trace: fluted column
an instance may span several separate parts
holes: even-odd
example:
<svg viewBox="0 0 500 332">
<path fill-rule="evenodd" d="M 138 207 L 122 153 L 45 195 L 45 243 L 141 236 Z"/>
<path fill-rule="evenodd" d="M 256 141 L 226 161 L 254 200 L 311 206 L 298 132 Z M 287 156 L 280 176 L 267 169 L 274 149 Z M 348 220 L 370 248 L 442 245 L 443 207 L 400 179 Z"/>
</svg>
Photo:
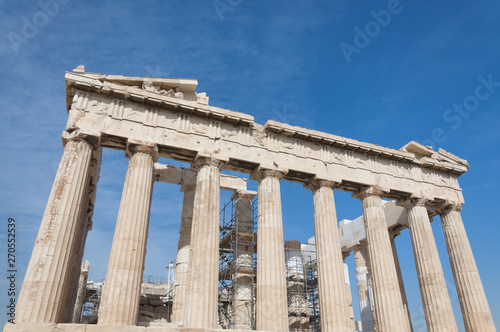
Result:
<svg viewBox="0 0 500 332">
<path fill-rule="evenodd" d="M 136 325 L 138 316 L 140 295 L 146 250 L 153 185 L 154 162 L 159 158 L 156 146 L 128 144 L 127 152 L 130 158 L 122 195 L 108 266 L 107 276 L 104 283 L 98 318 L 98 325 Z"/>
<path fill-rule="evenodd" d="M 313 193 L 315 236 L 319 289 L 320 319 L 322 330 L 326 332 L 333 331 L 353 331 L 354 327 L 351 323 L 349 309 L 348 295 L 346 291 L 344 271 L 344 266 L 341 249 L 340 236 L 337 219 L 333 190 L 334 183 L 326 181 L 316 180 L 307 186 Z"/>
<path fill-rule="evenodd" d="M 462 206 L 449 206 L 442 212 L 441 217 L 445 239 L 461 308 L 466 332 L 492 332 L 496 330 L 484 290 L 470 245 L 460 213 Z"/>
<path fill-rule="evenodd" d="M 198 157 L 192 166 L 197 172 L 190 248 L 189 265 L 187 276 L 186 301 L 184 315 L 184 326 L 191 328 L 217 328 L 218 297 L 218 278 L 219 244 L 220 183 L 220 171 L 224 165 L 222 161 L 209 157 Z"/>
<path fill-rule="evenodd" d="M 81 268 L 87 236 L 89 231 L 92 229 L 92 220 L 96 195 L 97 184 L 99 177 L 100 168 L 102 157 L 102 148 L 98 148 L 93 154 L 90 171 L 89 179 L 89 183 L 83 210 L 81 214 L 80 228 L 78 231 L 81 236 L 76 239 L 74 249 L 72 250 L 73 256 L 71 264 L 72 264 L 69 280 L 63 307 L 66 310 L 64 322 L 74 322 L 74 315 L 77 295 L 79 291 L 79 283 L 81 272 Z M 81 319 L 79 315 L 77 319 Z"/>
<path fill-rule="evenodd" d="M 371 301 L 370 302 L 369 277 L 369 259 L 365 241 L 361 243 L 361 244 L 353 248 L 355 262 L 357 286 L 361 320 L 361 331 L 374 331 L 374 324 Z"/>
<path fill-rule="evenodd" d="M 86 295 L 87 282 L 89 269 L 89 263 L 87 260 L 85 263 L 81 263 L 81 267 L 79 279 L 78 286 L 77 294 L 75 298 L 75 303 L 72 317 L 71 322 L 74 323 L 80 323 L 83 305 L 85 301 Z"/>
<path fill-rule="evenodd" d="M 374 187 L 370 187 L 353 196 L 362 200 L 364 221 L 368 246 L 368 250 L 373 288 L 375 313 L 375 323 L 379 331 L 390 332 L 409 332 L 411 329 L 405 310 L 402 304 L 402 299 L 399 287 L 396 268 L 394 262 L 391 245 L 381 198 L 383 192 Z"/>
<path fill-rule="evenodd" d="M 456 324 L 445 280 L 431 226 L 426 206 L 426 200 L 416 198 L 399 203 L 405 206 L 408 212 L 408 224 L 411 236 L 416 267 L 426 322 L 428 332 L 450 332 L 458 330 Z"/>
<path fill-rule="evenodd" d="M 65 147 L 43 217 L 37 238 L 25 276 L 16 307 L 16 322 L 63 322 L 66 318 L 66 313 L 62 304 L 66 296 L 65 292 L 68 288 L 75 244 L 80 236 L 82 215 L 89 182 L 89 173 L 93 149 L 97 148 L 99 142 L 95 137 L 89 136 L 65 133 L 63 137 L 65 141 Z"/>
<path fill-rule="evenodd" d="M 187 275 L 189 266 L 189 257 L 192 225 L 193 211 L 195 192 L 196 185 L 182 185 L 181 189 L 184 193 L 182 212 L 181 216 L 180 233 L 176 262 L 174 298 L 171 321 L 177 323 L 184 322 L 184 309 L 186 298 Z"/>
<path fill-rule="evenodd" d="M 279 181 L 285 175 L 282 171 L 267 169 L 259 169 L 252 174 L 252 179 L 259 180 L 258 193 L 257 270 L 257 287 L 256 320 L 257 330 L 278 331 L 289 331 L 286 281 L 284 247 L 281 200 L 280 185 Z"/>
<path fill-rule="evenodd" d="M 395 264 L 398 278 L 399 286 L 402 298 L 402 303 L 406 311 L 410 325 L 412 332 L 413 328 L 411 322 L 411 318 L 407 300 L 407 298 L 405 290 L 404 283 L 401 270 L 395 242 L 395 237 L 399 235 L 401 233 L 397 232 L 395 233 L 391 233 L 390 236 L 392 250 Z"/>
</svg>

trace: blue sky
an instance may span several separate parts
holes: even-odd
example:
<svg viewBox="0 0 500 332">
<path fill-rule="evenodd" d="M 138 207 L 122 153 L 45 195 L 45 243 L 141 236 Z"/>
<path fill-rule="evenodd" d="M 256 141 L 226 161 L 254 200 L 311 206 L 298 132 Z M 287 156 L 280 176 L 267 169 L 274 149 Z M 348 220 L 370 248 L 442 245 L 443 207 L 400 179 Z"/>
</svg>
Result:
<svg viewBox="0 0 500 332">
<path fill-rule="evenodd" d="M 497 276 L 500 272 L 500 265 L 493 260 L 500 228 L 497 209 L 498 201 L 500 159 L 497 149 L 500 143 L 500 37 L 500 4 L 494 0 L 425 2 L 421 1 L 250 1 L 246 0 L 188 1 L 27 1 L 1 0 L 0 5 L 0 115 L 0 171 L 1 246 L 4 251 L 8 216 L 17 220 L 18 291 L 26 267 L 62 152 L 61 135 L 66 123 L 64 73 L 84 63 L 86 71 L 129 76 L 154 76 L 199 79 L 198 92 L 208 92 L 210 104 L 250 114 L 261 124 L 271 119 L 398 149 L 412 139 L 455 153 L 470 163 L 471 169 L 459 179 L 466 202 L 462 214 L 494 318 L 500 325 L 500 289 Z M 90 279 L 104 279 L 127 163 L 122 151 L 105 150 L 94 218 L 94 229 L 89 235 L 85 256 L 90 262 Z M 145 275 L 166 276 L 165 265 L 175 258 L 182 198 L 178 186 L 156 183 L 154 191 Z M 305 241 L 313 235 L 312 193 L 298 184 L 282 182 L 282 191 L 285 238 Z M 416 332 L 422 330 L 423 314 L 408 230 L 396 239 Z M 459 327 L 464 330 L 439 219 L 432 224 Z M 338 219 L 354 219 L 362 213 L 360 202 L 344 192 L 335 192 Z M 494 82 L 482 90 L 481 100 L 474 98 L 477 86 L 485 80 Z M 0 303 L 7 303 L 6 283 L 3 277 L 0 286 Z M 355 281 L 352 256 L 347 259 L 351 269 L 351 284 Z M 356 291 L 353 287 L 353 304 L 357 315 Z M 257 184 L 250 182 L 249 187 L 255 189 Z M 7 317 L 1 312 L 0 323 Z"/>
</svg>

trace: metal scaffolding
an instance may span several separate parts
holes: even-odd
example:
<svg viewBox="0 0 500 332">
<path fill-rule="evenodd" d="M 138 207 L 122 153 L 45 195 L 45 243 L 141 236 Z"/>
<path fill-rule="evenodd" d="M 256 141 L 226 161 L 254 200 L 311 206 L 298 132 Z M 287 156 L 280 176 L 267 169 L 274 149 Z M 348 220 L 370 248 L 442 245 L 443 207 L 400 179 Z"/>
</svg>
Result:
<svg viewBox="0 0 500 332">
<path fill-rule="evenodd" d="M 220 213 L 219 282 L 219 324 L 226 329 L 239 329 L 250 330 L 256 327 L 255 309 L 256 295 L 256 243 L 257 239 L 256 228 L 256 199 L 252 202 L 248 199 L 239 199 L 235 198 L 224 205 Z M 286 273 L 288 308 L 290 331 L 320 332 L 318 283 L 315 244 L 302 245 L 299 241 L 288 241 L 284 244 Z"/>
<path fill-rule="evenodd" d="M 97 323 L 98 311 L 102 293 L 103 281 L 99 282 L 95 282 L 89 281 L 86 287 L 86 297 L 82 309 L 82 313 L 81 322 L 88 324 L 93 324 Z"/>
<path fill-rule="evenodd" d="M 321 331 L 320 320 L 319 294 L 318 285 L 317 263 L 316 259 L 310 256 L 306 255 L 305 258 L 306 287 L 306 298 L 310 307 L 309 318 L 309 327 L 310 331 L 319 332 Z"/>
<path fill-rule="evenodd" d="M 169 261 L 169 265 L 168 265 L 164 268 L 168 269 L 167 282 L 167 292 L 165 296 L 161 299 L 165 302 L 173 302 L 174 298 L 175 275 L 176 270 L 176 266 L 175 261 Z"/>
<path fill-rule="evenodd" d="M 225 329 L 255 329 L 255 287 L 256 265 L 256 199 L 252 202 L 249 198 L 236 199 L 232 200 L 223 207 L 220 214 L 219 281 L 219 324 Z"/>
<path fill-rule="evenodd" d="M 320 331 L 319 318 L 318 287 L 314 246 L 309 245 L 304 248 L 299 241 L 285 241 L 285 255 L 286 275 L 288 300 L 289 322 L 290 331 Z"/>
<path fill-rule="evenodd" d="M 148 325 L 150 322 L 161 323 L 167 323 L 170 319 L 171 311 L 173 303 L 173 289 L 175 277 L 175 266 L 174 261 L 170 261 L 166 268 L 168 268 L 168 275 L 166 279 L 163 275 L 159 277 L 151 275 L 144 276 L 141 286 L 141 294 L 139 306 L 138 324 Z M 82 309 L 82 313 L 81 322 L 87 324 L 96 324 L 98 319 L 98 315 L 104 281 L 98 282 L 88 281 L 86 288 L 86 295 Z"/>
</svg>

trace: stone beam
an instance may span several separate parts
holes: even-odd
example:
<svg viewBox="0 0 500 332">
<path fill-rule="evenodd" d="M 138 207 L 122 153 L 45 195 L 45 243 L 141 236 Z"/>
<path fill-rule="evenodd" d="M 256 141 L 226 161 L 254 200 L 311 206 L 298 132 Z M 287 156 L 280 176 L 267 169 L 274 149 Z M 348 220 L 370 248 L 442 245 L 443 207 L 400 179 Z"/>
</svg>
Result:
<svg viewBox="0 0 500 332">
<path fill-rule="evenodd" d="M 345 219 L 340 222 L 340 227 L 342 231 L 341 241 L 342 251 L 347 252 L 352 251 L 355 246 L 359 245 L 361 241 L 366 241 L 366 234 L 365 227 L 363 223 L 363 215 L 353 220 L 349 220 Z M 384 201 L 383 206 L 386 218 L 387 228 L 391 230 L 398 230 L 407 228 L 408 219 L 406 209 L 396 205 L 396 203 L 392 201 Z"/>
<path fill-rule="evenodd" d="M 162 182 L 184 185 L 196 185 L 196 171 L 186 168 L 175 166 L 155 163 L 154 175 L 156 180 Z M 220 176 L 220 188 L 226 190 L 234 191 L 247 189 L 247 180 L 243 178 L 222 174 Z"/>
</svg>

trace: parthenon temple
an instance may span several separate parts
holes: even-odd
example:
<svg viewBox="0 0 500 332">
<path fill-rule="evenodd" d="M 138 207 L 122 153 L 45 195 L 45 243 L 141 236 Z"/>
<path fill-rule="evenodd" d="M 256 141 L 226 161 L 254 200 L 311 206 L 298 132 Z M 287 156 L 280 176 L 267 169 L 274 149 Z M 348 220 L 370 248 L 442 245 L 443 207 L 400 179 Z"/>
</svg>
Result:
<svg viewBox="0 0 500 332">
<path fill-rule="evenodd" d="M 485 293 L 461 216 L 461 208 L 464 201 L 458 178 L 470 168 L 466 161 L 442 149 L 436 150 L 412 141 L 398 150 L 270 120 L 263 125 L 256 123 L 250 115 L 209 105 L 208 95 L 195 92 L 198 82 L 191 79 L 136 77 L 87 73 L 82 65 L 65 74 L 68 121 L 62 136 L 64 149 L 16 306 L 16 324 L 6 323 L 4 331 L 210 331 L 225 329 L 269 331 L 362 331 L 409 332 L 413 329 L 394 239 L 402 231 L 409 228 L 427 331 L 458 332 L 456 319 L 463 319 L 466 332 L 496 331 Z M 99 294 L 99 304 L 94 321 L 82 320 L 82 305 L 85 301 L 89 265 L 82 262 L 88 232 L 91 228 L 103 148 L 123 150 L 129 161 L 106 276 Z M 141 299 L 156 293 L 143 279 L 153 187 L 163 182 L 179 184 L 184 196 L 173 291 L 169 300 L 146 306 Z M 307 244 L 284 239 L 280 187 L 282 181 L 295 181 L 312 193 L 314 212 L 314 235 Z M 455 318 L 431 224 L 435 218 L 440 218 L 462 315 Z M 353 220 L 337 221 L 334 190 L 349 192 L 363 207 L 363 216 Z M 361 321 L 354 321 L 349 280 L 344 260 L 350 254 L 354 255 Z M 247 179 L 221 174 L 222 170 L 244 173 L 258 183 L 258 191 L 247 190 Z M 158 157 L 189 163 L 190 169 L 158 163 Z M 220 204 L 220 189 L 233 190 L 231 205 Z"/>
</svg>

